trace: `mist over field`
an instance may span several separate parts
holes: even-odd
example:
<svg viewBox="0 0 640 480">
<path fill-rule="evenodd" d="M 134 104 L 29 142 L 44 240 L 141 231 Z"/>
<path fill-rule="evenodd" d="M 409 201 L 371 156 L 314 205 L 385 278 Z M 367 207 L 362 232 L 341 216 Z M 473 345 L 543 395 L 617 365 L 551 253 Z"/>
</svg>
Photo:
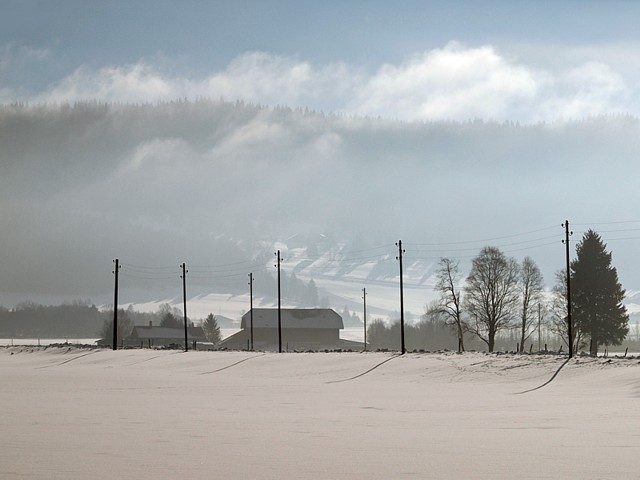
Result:
<svg viewBox="0 0 640 480">
<path fill-rule="evenodd" d="M 635 2 L 563 2 L 552 7 L 538 3 L 410 2 L 395 6 L 381 2 L 321 4 L 250 1 L 233 3 L 112 2 L 106 3 L 25 1 L 0 4 L 0 208 L 3 273 L 0 277 L 0 305 L 11 307 L 27 299 L 51 305 L 80 299 L 108 307 L 113 299 L 113 258 L 122 263 L 121 302 L 148 305 L 167 300 L 175 304 L 181 295 L 179 264 L 187 263 L 189 300 L 211 299 L 203 312 L 234 297 L 233 316 L 247 307 L 247 273 L 254 273 L 258 299 L 267 307 L 275 302 L 273 252 L 282 250 L 284 273 L 317 283 L 319 294 L 337 308 L 359 306 L 361 288 L 371 286 L 372 300 L 391 317 L 398 306 L 397 240 L 404 241 L 409 311 L 419 316 L 433 292 L 433 264 L 443 255 L 459 260 L 464 274 L 481 248 L 491 244 L 519 260 L 528 255 L 539 264 L 548 288 L 565 263 L 561 223 L 570 220 L 574 245 L 589 227 L 601 234 L 631 300 L 640 283 L 635 248 L 640 219 L 636 216 L 640 103 L 640 65 L 636 21 L 640 8 Z"/>
<path fill-rule="evenodd" d="M 460 259 L 464 266 L 484 245 L 495 245 L 519 259 L 529 254 L 541 267 L 548 286 L 554 282 L 553 273 L 564 266 L 563 221 L 569 218 L 576 241 L 587 228 L 599 230 L 612 253 L 624 287 L 633 291 L 640 283 L 634 249 L 638 234 L 636 211 L 640 120 L 629 116 L 605 116 L 576 121 L 522 125 L 512 122 L 470 121 L 405 122 L 224 101 L 197 100 L 144 104 L 82 102 L 70 105 L 6 105 L 0 108 L 0 150 L 3 233 L 0 243 L 4 256 L 4 273 L 0 278 L 0 304 L 29 299 L 54 301 L 79 297 L 108 303 L 113 291 L 112 259 L 119 258 L 125 264 L 153 269 L 133 271 L 122 301 L 133 302 L 179 296 L 179 263 L 195 266 L 190 283 L 191 295 L 245 288 L 247 273 L 253 268 L 274 276 L 271 265 L 275 248 L 309 247 L 287 255 L 290 261 L 314 260 L 334 248 L 357 263 L 372 256 L 389 264 L 379 279 L 396 282 L 395 241 L 403 239 L 410 273 L 428 288 L 429 268 L 442 254 Z"/>
</svg>

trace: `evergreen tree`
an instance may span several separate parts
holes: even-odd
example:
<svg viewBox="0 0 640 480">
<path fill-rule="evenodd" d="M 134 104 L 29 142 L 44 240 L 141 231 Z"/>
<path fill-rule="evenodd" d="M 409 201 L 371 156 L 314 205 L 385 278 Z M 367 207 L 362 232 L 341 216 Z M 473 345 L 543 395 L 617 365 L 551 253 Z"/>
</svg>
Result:
<svg viewBox="0 0 640 480">
<path fill-rule="evenodd" d="M 221 341 L 221 335 L 220 328 L 218 325 L 216 318 L 211 312 L 202 323 L 202 327 L 206 338 L 208 342 L 215 344 Z"/>
<path fill-rule="evenodd" d="M 606 251 L 606 246 L 599 235 L 592 230 L 588 230 L 576 248 L 577 257 L 571 264 L 572 318 L 578 328 L 586 335 L 590 336 L 590 354 L 597 355 L 599 345 L 616 345 L 622 342 L 629 330 L 628 323 L 629 318 L 625 307 L 622 303 L 625 292 L 618 280 L 617 270 L 611 266 L 611 253 Z"/>
<path fill-rule="evenodd" d="M 184 326 L 183 321 L 179 318 L 182 316 L 182 312 L 178 309 L 172 307 L 167 303 L 160 306 L 159 313 L 161 316 L 160 326 L 170 328 L 180 328 Z"/>
<path fill-rule="evenodd" d="M 307 307 L 317 307 L 320 303 L 318 291 L 317 286 L 312 278 L 307 285 L 303 302 Z"/>
<path fill-rule="evenodd" d="M 350 326 L 351 318 L 351 314 L 346 304 L 341 314 L 342 319 L 343 321 L 343 325 L 346 327 Z"/>
</svg>

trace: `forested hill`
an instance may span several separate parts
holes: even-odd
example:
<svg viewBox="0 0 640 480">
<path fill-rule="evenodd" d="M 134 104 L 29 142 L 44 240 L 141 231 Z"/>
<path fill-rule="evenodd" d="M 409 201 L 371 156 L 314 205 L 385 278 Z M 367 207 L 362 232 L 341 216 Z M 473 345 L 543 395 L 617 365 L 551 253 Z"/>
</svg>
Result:
<svg viewBox="0 0 640 480">
<path fill-rule="evenodd" d="M 187 262 L 193 286 L 199 273 L 218 277 L 192 293 L 214 292 L 233 282 L 245 288 L 247 274 L 258 264 L 272 266 L 273 252 L 294 235 L 324 235 L 327 251 L 361 237 L 363 246 L 345 249 L 364 258 L 367 248 L 389 245 L 389 259 L 394 260 L 393 243 L 402 238 L 407 251 L 406 262 L 430 264 L 442 256 L 469 260 L 487 243 L 519 258 L 529 255 L 539 264 L 548 286 L 564 263 L 560 223 L 569 218 L 577 239 L 587 227 L 599 230 L 613 255 L 623 285 L 631 292 L 640 282 L 635 243 L 619 230 L 633 228 L 624 222 L 636 219 L 635 202 L 640 165 L 635 156 L 640 149 L 639 120 L 631 117 L 600 117 L 573 122 L 526 125 L 481 121 L 459 122 L 404 122 L 206 100 L 137 105 L 82 103 L 71 105 L 9 105 L 0 107 L 0 150 L 3 233 L 0 243 L 6 254 L 0 286 L 0 304 L 9 305 L 44 294 L 49 298 L 90 298 L 106 304 L 113 295 L 112 259 L 121 259 L 123 301 L 131 304 L 150 297 L 164 300 L 181 294 L 178 264 Z M 299 260 L 318 260 L 321 251 L 296 255 Z M 300 279 L 311 280 L 310 268 L 301 265 Z M 618 222 L 601 231 L 597 223 Z M 291 256 L 284 258 L 285 268 L 293 268 Z M 323 272 L 316 261 L 314 274 Z M 226 272 L 238 265 L 243 271 Z M 134 289 L 149 295 L 132 295 Z M 257 250 L 266 256 L 256 260 Z"/>
</svg>

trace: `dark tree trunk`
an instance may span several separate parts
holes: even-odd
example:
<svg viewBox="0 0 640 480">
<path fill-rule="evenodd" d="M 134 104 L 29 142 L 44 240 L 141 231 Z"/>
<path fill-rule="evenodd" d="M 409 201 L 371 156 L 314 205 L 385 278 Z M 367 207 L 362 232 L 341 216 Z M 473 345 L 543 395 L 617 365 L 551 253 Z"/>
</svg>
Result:
<svg viewBox="0 0 640 480">
<path fill-rule="evenodd" d="M 458 329 L 458 352 L 461 353 L 465 351 L 464 348 L 464 344 L 462 327 L 461 326 L 459 321 L 457 325 Z"/>
<path fill-rule="evenodd" d="M 495 336 L 496 332 L 492 329 L 490 329 L 488 333 L 488 349 L 491 354 L 494 350 L 495 340 Z"/>
</svg>

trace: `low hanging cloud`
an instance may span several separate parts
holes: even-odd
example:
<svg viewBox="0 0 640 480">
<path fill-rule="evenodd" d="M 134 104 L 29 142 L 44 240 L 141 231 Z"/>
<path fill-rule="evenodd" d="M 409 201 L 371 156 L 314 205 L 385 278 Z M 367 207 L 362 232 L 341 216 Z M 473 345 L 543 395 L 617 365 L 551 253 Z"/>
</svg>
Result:
<svg viewBox="0 0 640 480">
<path fill-rule="evenodd" d="M 599 62 L 589 62 L 580 66 L 567 71 L 555 78 L 549 80 L 548 95 L 536 110 L 535 120 L 545 120 L 554 118 L 566 120 L 613 113 L 630 113 L 638 116 L 637 106 L 627 104 L 633 95 L 623 77 L 607 65 Z"/>
<path fill-rule="evenodd" d="M 592 226 L 592 222 L 625 222 L 636 218 L 638 165 L 634 154 L 640 149 L 639 120 L 627 117 L 600 117 L 588 121 L 529 125 L 487 122 L 446 122 L 408 123 L 315 113 L 216 101 L 196 101 L 139 105 L 0 106 L 0 151 L 3 231 L 0 246 L 8 254 L 0 284 L 0 303 L 33 295 L 64 295 L 108 299 L 112 291 L 111 263 L 113 258 L 140 265 L 177 265 L 184 259 L 195 265 L 217 265 L 247 261 L 253 252 L 272 252 L 270 242 L 319 231 L 334 243 L 362 236 L 372 245 L 390 245 L 399 238 L 425 245 L 411 248 L 411 256 L 428 260 L 446 254 L 465 259 L 478 253 L 459 242 L 498 237 L 545 227 L 543 234 L 526 237 L 540 245 L 534 249 L 505 242 L 513 254 L 533 254 L 549 280 L 564 261 L 560 222 L 570 218 L 579 238 L 580 224 Z M 635 242 L 613 243 L 622 279 L 631 288 L 640 282 Z M 219 238 L 246 249 L 246 253 L 221 246 Z M 636 235 L 612 231 L 606 240 Z M 439 243 L 453 250 L 432 250 Z"/>
<path fill-rule="evenodd" d="M 519 105 L 532 103 L 539 94 L 545 75 L 537 73 L 526 67 L 511 63 L 501 57 L 490 47 L 467 49 L 455 44 L 451 44 L 445 48 L 426 52 L 399 66 L 385 65 L 368 80 L 352 105 L 354 110 L 367 115 L 381 115 L 385 112 L 394 112 L 398 118 L 408 120 L 412 119 L 429 120 L 456 119 L 461 120 L 476 117 L 498 119 L 508 118 Z"/>
<path fill-rule="evenodd" d="M 638 97 L 622 74 L 598 59 L 551 69 L 536 67 L 508 57 L 491 46 L 469 47 L 453 42 L 444 47 L 417 54 L 399 64 L 386 64 L 371 72 L 341 62 L 318 66 L 297 58 L 253 51 L 239 56 L 223 70 L 201 78 L 190 78 L 164 73 L 150 63 L 107 67 L 97 70 L 81 68 L 40 94 L 20 99 L 38 103 L 56 103 L 86 100 L 139 103 L 201 98 L 239 100 L 265 105 L 284 105 L 365 116 L 390 118 L 408 121 L 468 120 L 477 119 L 504 121 L 511 120 L 525 123 L 577 119 L 605 114 L 640 114 L 640 109 L 634 99 Z M 11 95 L 4 90 L 0 98 L 5 104 Z"/>
<path fill-rule="evenodd" d="M 107 102 L 152 102 L 180 98 L 180 94 L 190 90 L 190 82 L 176 78 L 164 77 L 151 66 L 143 64 L 121 67 L 109 67 L 96 71 L 85 68 L 79 69 L 46 92 L 34 98 L 34 102 L 53 103 L 60 103 L 90 100 L 97 100 Z"/>
</svg>

